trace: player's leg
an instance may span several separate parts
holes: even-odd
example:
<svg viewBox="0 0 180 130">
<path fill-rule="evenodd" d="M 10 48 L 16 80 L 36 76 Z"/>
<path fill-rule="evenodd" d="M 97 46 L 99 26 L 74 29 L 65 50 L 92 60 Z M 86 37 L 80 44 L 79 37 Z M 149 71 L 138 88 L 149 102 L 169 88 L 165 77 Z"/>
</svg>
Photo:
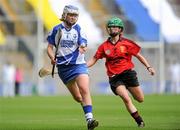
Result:
<svg viewBox="0 0 180 130">
<path fill-rule="evenodd" d="M 127 87 L 127 88 L 134 98 L 136 100 L 139 102 L 143 102 L 144 100 L 144 95 L 142 90 L 139 86 L 139 83 L 136 71 L 134 70 L 129 70 L 125 75 L 126 79 L 124 80 L 123 80 Z"/>
<path fill-rule="evenodd" d="M 76 80 L 72 80 L 70 81 L 69 81 L 66 85 L 69 91 L 75 100 L 76 101 L 80 103 L 82 103 L 82 97 L 80 93 L 79 89 L 75 81 Z"/>
<path fill-rule="evenodd" d="M 82 104 L 83 102 L 83 105 L 91 105 L 92 104 L 90 92 L 89 85 L 89 76 L 86 74 L 81 74 L 76 77 L 76 82 L 81 94 L 83 100 Z"/>
<path fill-rule="evenodd" d="M 141 103 L 142 102 L 144 101 L 144 95 L 142 89 L 138 86 L 134 87 L 128 87 L 129 92 L 131 93 L 135 100 L 136 100 Z"/>
<path fill-rule="evenodd" d="M 94 130 L 94 128 L 98 126 L 98 120 L 97 122 L 94 118 L 93 120 L 92 106 L 92 102 L 90 93 L 89 84 L 89 76 L 86 74 L 81 74 L 76 77 L 76 82 L 81 94 L 82 98 L 82 105 L 85 116 L 87 123 L 88 130 Z"/>
<path fill-rule="evenodd" d="M 136 107 L 134 106 L 131 99 L 125 86 L 123 85 L 121 85 L 117 87 L 116 90 L 117 95 L 119 95 L 122 99 L 129 113 L 133 113 L 137 111 Z"/>
<path fill-rule="evenodd" d="M 132 102 L 132 101 L 125 86 L 123 85 L 121 85 L 116 88 L 116 92 L 122 99 L 128 111 L 134 119 L 138 125 L 140 127 L 144 127 L 144 122 L 138 112 L 136 108 Z"/>
</svg>

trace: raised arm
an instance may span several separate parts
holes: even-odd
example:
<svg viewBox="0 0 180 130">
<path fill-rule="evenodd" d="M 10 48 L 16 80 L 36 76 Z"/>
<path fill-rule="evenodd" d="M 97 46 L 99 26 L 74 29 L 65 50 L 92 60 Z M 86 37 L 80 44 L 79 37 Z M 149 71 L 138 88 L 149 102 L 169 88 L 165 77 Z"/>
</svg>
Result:
<svg viewBox="0 0 180 130">
<path fill-rule="evenodd" d="M 90 67 L 94 65 L 97 61 L 97 60 L 99 60 L 94 57 L 93 57 L 88 61 L 87 62 L 87 66 Z"/>
<path fill-rule="evenodd" d="M 144 56 L 142 56 L 139 52 L 135 57 L 145 66 L 152 76 L 153 75 L 155 74 L 155 70 L 154 69 L 148 62 Z"/>
</svg>

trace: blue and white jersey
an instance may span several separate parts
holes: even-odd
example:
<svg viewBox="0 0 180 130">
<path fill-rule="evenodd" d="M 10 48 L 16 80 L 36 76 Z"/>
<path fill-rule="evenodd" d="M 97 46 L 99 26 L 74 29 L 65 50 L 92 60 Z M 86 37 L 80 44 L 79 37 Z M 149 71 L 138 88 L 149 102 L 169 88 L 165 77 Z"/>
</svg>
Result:
<svg viewBox="0 0 180 130">
<path fill-rule="evenodd" d="M 57 58 L 57 64 L 66 64 L 64 65 L 73 64 L 81 64 L 85 63 L 85 61 L 84 54 L 81 54 L 79 51 L 79 47 L 80 45 L 87 46 L 87 39 L 85 34 L 82 30 L 80 26 L 77 24 L 73 25 L 71 29 L 70 30 L 66 29 L 63 22 L 62 23 L 54 27 L 52 31 L 49 34 L 47 38 L 47 40 L 48 42 L 56 47 L 58 40 L 58 33 L 57 33 L 59 28 L 61 28 L 62 35 L 58 49 Z"/>
</svg>

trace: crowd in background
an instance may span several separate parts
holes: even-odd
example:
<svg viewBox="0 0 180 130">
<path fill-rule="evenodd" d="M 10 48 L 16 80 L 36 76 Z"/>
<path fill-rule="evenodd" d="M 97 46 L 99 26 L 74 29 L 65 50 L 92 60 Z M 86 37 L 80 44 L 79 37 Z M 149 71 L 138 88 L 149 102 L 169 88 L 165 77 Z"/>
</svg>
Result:
<svg viewBox="0 0 180 130">
<path fill-rule="evenodd" d="M 2 92 L 2 96 L 5 97 L 12 97 L 20 95 L 20 90 L 21 84 L 23 80 L 23 74 L 22 70 L 14 65 L 8 61 L 3 65 L 1 74 L 2 76 L 2 89 L 1 87 Z"/>
</svg>

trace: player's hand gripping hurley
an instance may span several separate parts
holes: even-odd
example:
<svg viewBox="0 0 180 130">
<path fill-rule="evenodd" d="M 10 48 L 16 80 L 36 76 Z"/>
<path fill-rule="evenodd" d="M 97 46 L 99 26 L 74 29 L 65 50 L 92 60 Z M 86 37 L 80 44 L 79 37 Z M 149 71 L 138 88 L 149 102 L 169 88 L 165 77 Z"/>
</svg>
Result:
<svg viewBox="0 0 180 130">
<path fill-rule="evenodd" d="M 60 42 L 62 36 L 62 32 L 60 28 L 59 28 L 57 32 L 57 37 L 56 35 L 57 39 L 56 41 L 57 41 L 55 53 L 54 58 L 55 61 L 57 57 L 57 54 Z M 53 64 L 52 71 L 51 76 L 52 74 L 53 79 L 54 78 L 54 74 L 55 66 L 57 64 Z"/>
</svg>

